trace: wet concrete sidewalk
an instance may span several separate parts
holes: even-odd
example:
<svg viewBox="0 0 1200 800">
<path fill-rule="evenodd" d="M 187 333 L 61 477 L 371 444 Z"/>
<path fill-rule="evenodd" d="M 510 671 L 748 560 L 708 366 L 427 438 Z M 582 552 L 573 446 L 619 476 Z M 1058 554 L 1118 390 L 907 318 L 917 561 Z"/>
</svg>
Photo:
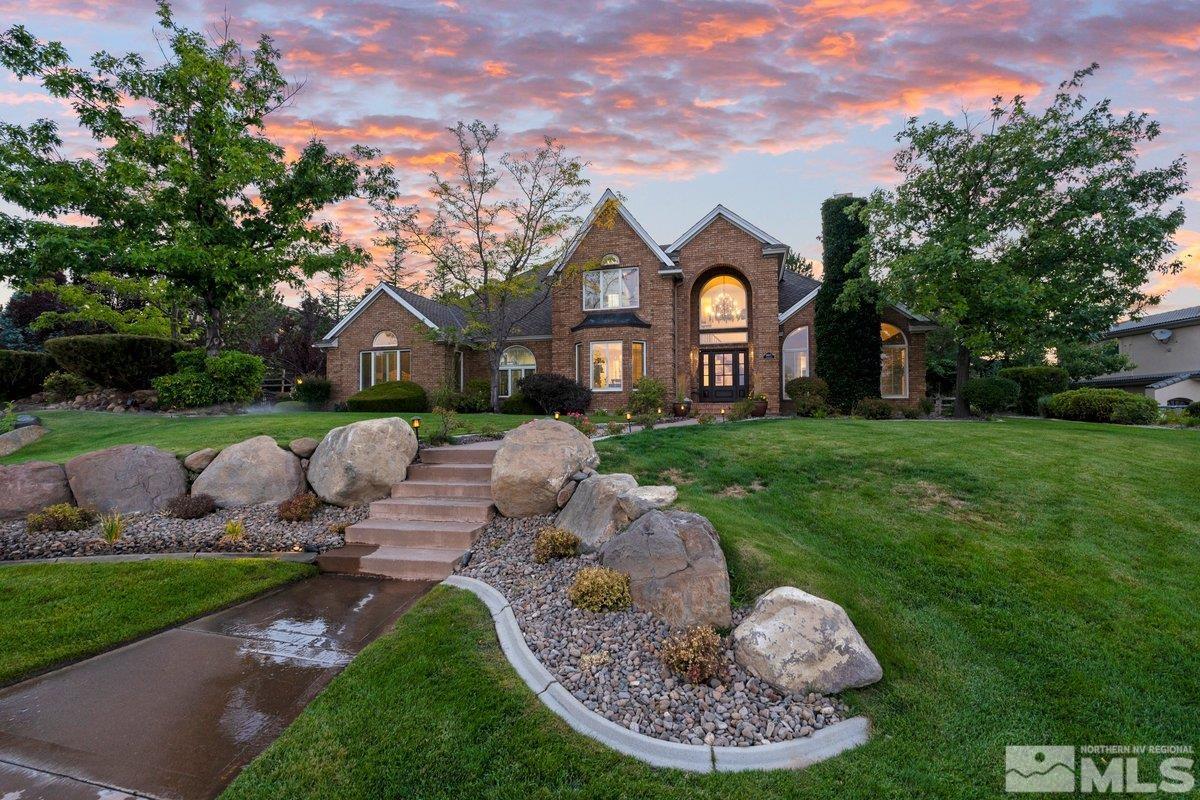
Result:
<svg viewBox="0 0 1200 800">
<path fill-rule="evenodd" d="M 386 631 L 432 584 L 342 576 L 321 575 L 241 605 L 0 691 L 0 797 L 24 800 L 113 800 L 140 797 L 186 800 L 215 797 L 245 765 L 268 746 L 359 650 Z"/>
</svg>

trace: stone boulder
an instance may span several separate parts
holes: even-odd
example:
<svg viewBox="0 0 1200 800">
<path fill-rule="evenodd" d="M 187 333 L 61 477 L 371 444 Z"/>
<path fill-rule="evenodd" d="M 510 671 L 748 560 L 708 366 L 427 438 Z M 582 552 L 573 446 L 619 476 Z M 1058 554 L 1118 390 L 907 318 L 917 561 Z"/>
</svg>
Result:
<svg viewBox="0 0 1200 800">
<path fill-rule="evenodd" d="M 506 517 L 520 517 L 553 513 L 558 507 L 556 500 L 559 492 L 576 473 L 593 468 L 599 463 L 592 441 L 567 423 L 548 419 L 537 419 L 522 425 L 506 434 L 495 456 L 491 476 L 492 493 L 498 511 Z"/>
<path fill-rule="evenodd" d="M 184 467 L 172 453 L 148 445 L 121 445 L 81 455 L 67 462 L 64 469 L 77 503 L 104 512 L 137 513 L 153 512 L 163 507 L 167 501 L 187 491 L 187 476 Z"/>
<path fill-rule="evenodd" d="M 305 482 L 299 459 L 290 452 L 279 447 L 271 436 L 261 435 L 227 447 L 220 452 L 196 479 L 192 486 L 192 494 L 207 494 L 213 497 L 218 507 L 229 508 L 269 503 L 279 503 L 305 490 Z"/>
<path fill-rule="evenodd" d="M 632 522 L 651 510 L 661 510 L 671 505 L 677 499 L 678 493 L 676 487 L 669 485 L 654 485 L 633 488 L 622 493 L 617 497 L 620 510 L 627 521 Z"/>
<path fill-rule="evenodd" d="M 0 519 L 20 518 L 31 512 L 38 511 L 49 505 L 72 502 L 72 496 L 64 468 L 60 465 L 43 461 L 32 461 L 10 466 L 0 466 L 0 509 Z"/>
<path fill-rule="evenodd" d="M 414 431 L 403 418 L 393 417 L 361 421 L 331 430 L 311 455 L 308 471 L 308 479 L 315 492 L 326 502 L 345 507 L 389 497 L 393 486 L 406 479 L 408 467 L 417 453 L 418 445 Z"/>
<path fill-rule="evenodd" d="M 11 431 L 0 435 L 0 457 L 10 455 L 45 435 L 47 429 L 38 425 L 18 427 Z"/>
<path fill-rule="evenodd" d="M 842 608 L 831 601 L 814 596 L 794 587 L 778 587 L 759 597 L 751 614 L 733 631 L 734 659 L 748 671 L 781 691 L 800 694 L 810 691 L 829 694 L 874 683 L 883 676 L 880 665 Z"/>
<path fill-rule="evenodd" d="M 557 526 L 575 533 L 580 539 L 580 551 L 585 552 L 594 552 L 611 539 L 627 524 L 628 520 L 619 508 L 618 497 L 624 493 L 637 487 L 636 478 L 627 474 L 596 474 L 579 483 L 556 519 Z"/>
<path fill-rule="evenodd" d="M 625 531 L 604 544 L 600 551 L 602 565 L 629 574 L 631 595 L 635 605 L 654 614 L 676 627 L 707 625 L 720 628 L 731 625 L 729 576 L 724 555 L 716 532 L 709 519 L 690 512 L 654 510 L 644 514 Z"/>
<path fill-rule="evenodd" d="M 303 437 L 291 441 L 289 445 L 291 452 L 303 459 L 307 459 L 311 457 L 320 443 L 316 439 L 309 437 Z"/>
<path fill-rule="evenodd" d="M 41 420 L 38 416 L 30 414 L 20 414 L 16 416 L 14 426 L 16 428 L 21 428 L 31 426 L 41 426 L 42 424 Z"/>
<path fill-rule="evenodd" d="M 183 461 L 185 468 L 193 472 L 201 472 L 211 464 L 218 454 L 217 450 L 213 448 L 204 448 L 188 455 Z"/>
</svg>

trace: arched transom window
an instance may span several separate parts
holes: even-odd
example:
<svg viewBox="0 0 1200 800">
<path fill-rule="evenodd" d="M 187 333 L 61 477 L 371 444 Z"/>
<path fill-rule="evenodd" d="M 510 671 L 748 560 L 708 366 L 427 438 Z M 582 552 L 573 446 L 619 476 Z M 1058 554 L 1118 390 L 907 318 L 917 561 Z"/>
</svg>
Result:
<svg viewBox="0 0 1200 800">
<path fill-rule="evenodd" d="M 731 275 L 719 275 L 708 280 L 702 288 L 699 296 L 698 325 L 701 332 L 700 345 L 711 345 L 743 343 L 748 341 L 748 305 L 745 284 Z"/>
<path fill-rule="evenodd" d="M 809 328 L 805 326 L 792 331 L 785 339 L 783 343 L 783 383 L 785 387 L 789 380 L 799 377 L 806 377 L 810 375 L 809 340 Z"/>
<path fill-rule="evenodd" d="M 516 345 L 505 349 L 502 354 L 499 367 L 500 371 L 499 394 L 503 397 L 507 397 L 518 391 L 518 382 L 523 378 L 534 373 L 536 369 L 536 360 L 534 355 L 527 347 Z"/>
<path fill-rule="evenodd" d="M 372 344 L 372 348 L 398 347 L 398 338 L 391 330 L 385 330 L 377 333 L 374 338 Z"/>
<path fill-rule="evenodd" d="M 904 333 L 896 327 L 887 323 L 881 323 L 881 370 L 880 393 L 883 398 L 906 398 L 908 394 L 908 345 Z"/>
</svg>

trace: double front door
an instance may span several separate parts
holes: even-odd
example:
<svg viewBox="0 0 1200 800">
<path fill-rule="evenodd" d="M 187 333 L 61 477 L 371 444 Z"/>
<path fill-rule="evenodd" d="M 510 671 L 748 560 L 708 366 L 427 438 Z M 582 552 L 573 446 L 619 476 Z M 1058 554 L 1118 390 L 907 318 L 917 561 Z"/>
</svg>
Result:
<svg viewBox="0 0 1200 800">
<path fill-rule="evenodd" d="M 747 396 L 747 379 L 748 349 L 744 348 L 707 350 L 700 353 L 699 398 L 700 402 L 722 403 L 735 401 Z"/>
</svg>

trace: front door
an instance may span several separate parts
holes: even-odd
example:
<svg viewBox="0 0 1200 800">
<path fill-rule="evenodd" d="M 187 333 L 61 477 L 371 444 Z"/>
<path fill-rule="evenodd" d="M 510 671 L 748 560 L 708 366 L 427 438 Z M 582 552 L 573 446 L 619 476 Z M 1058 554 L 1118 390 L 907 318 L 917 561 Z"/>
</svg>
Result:
<svg viewBox="0 0 1200 800">
<path fill-rule="evenodd" d="M 700 355 L 699 402 L 722 403 L 732 402 L 747 396 L 747 371 L 748 349 L 714 350 L 703 351 Z"/>
</svg>

